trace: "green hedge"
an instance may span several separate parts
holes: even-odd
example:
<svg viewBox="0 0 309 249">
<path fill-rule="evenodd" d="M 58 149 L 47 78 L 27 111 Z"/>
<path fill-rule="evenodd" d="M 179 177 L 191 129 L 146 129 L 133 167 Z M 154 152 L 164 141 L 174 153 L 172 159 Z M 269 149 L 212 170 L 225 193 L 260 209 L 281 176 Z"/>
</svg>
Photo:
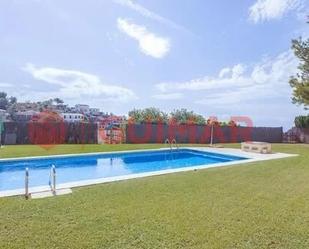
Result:
<svg viewBox="0 0 309 249">
<path fill-rule="evenodd" d="M 305 116 L 299 116 L 295 118 L 295 126 L 298 128 L 309 128 L 309 115 Z"/>
</svg>

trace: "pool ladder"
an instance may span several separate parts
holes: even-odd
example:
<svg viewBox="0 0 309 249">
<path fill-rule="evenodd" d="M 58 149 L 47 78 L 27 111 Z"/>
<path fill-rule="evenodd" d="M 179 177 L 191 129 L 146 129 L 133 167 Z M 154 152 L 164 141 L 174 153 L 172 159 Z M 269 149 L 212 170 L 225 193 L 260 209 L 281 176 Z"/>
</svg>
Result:
<svg viewBox="0 0 309 249">
<path fill-rule="evenodd" d="M 56 193 L 56 169 L 54 165 L 53 164 L 50 170 L 49 179 L 49 185 L 53 194 L 55 195 Z M 29 199 L 31 195 L 29 191 L 29 170 L 27 167 L 25 170 L 25 198 L 28 199 Z"/>
<path fill-rule="evenodd" d="M 53 194 L 55 195 L 56 193 L 56 170 L 55 165 L 52 165 L 50 172 L 49 179 L 49 185 Z"/>
<path fill-rule="evenodd" d="M 173 146 L 177 148 L 178 150 L 179 148 L 179 144 L 178 146 L 177 142 L 175 138 L 171 141 L 167 138 L 165 141 L 165 144 L 169 144 L 171 152 L 173 148 Z"/>
<path fill-rule="evenodd" d="M 29 170 L 27 167 L 25 170 L 25 198 L 28 199 L 29 199 L 31 195 L 30 196 L 29 189 Z"/>
</svg>

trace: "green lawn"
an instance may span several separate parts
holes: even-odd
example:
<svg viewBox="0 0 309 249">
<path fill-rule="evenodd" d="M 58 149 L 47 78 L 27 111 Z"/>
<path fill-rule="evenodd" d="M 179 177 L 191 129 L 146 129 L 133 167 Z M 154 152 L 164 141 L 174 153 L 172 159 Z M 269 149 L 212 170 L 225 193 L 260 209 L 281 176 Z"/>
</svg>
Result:
<svg viewBox="0 0 309 249">
<path fill-rule="evenodd" d="M 112 183 L 74 189 L 72 195 L 36 200 L 25 201 L 22 197 L 0 198 L 0 248 L 147 248 L 298 248 L 309 248 L 309 145 L 274 145 L 275 151 L 300 154 L 298 157 L 228 167 L 208 169 Z M 120 150 L 161 147 L 161 145 L 131 145 L 99 146 L 95 145 L 77 146 L 68 145 L 56 147 L 47 151 L 34 146 L 8 146 L 0 151 L 2 157 L 66 153 Z"/>
<path fill-rule="evenodd" d="M 22 157 L 29 156 L 42 156 L 49 155 L 66 154 L 83 153 L 100 152 L 104 152 L 124 150 L 145 149 L 151 149 L 156 148 L 165 147 L 165 145 L 159 144 L 132 144 L 110 145 L 99 145 L 95 144 L 77 145 L 68 144 L 66 145 L 47 146 L 29 145 L 7 146 L 0 150 L 0 158 Z"/>
</svg>

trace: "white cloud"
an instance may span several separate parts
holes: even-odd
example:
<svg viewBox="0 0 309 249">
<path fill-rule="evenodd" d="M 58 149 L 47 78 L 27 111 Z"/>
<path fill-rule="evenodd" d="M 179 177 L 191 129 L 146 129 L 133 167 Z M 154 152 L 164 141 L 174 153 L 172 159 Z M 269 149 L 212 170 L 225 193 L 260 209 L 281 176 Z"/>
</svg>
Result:
<svg viewBox="0 0 309 249">
<path fill-rule="evenodd" d="M 99 77 L 95 75 L 73 70 L 65 70 L 56 68 L 46 67 L 38 68 L 32 64 L 28 64 L 22 69 L 31 74 L 35 79 L 43 81 L 50 84 L 59 86 L 57 91 L 53 93 L 49 93 L 47 94 L 58 96 L 64 98 L 81 98 L 85 97 L 96 98 L 100 98 L 101 100 L 116 101 L 126 101 L 137 98 L 136 97 L 133 91 L 129 89 L 124 87 L 107 84 L 102 83 Z"/>
<path fill-rule="evenodd" d="M 250 66 L 237 66 L 226 67 L 219 71 L 218 75 L 213 77 L 207 76 L 183 82 L 164 82 L 157 85 L 157 89 L 164 94 L 171 94 L 175 92 L 186 94 L 186 96 L 196 96 L 182 104 L 190 106 L 195 103 L 194 108 L 200 110 L 208 115 L 220 116 L 222 114 L 246 116 L 252 119 L 255 125 L 266 126 L 282 125 L 288 128 L 293 125 L 295 115 L 305 114 L 303 108 L 295 106 L 291 102 L 292 90 L 288 82 L 291 75 L 295 75 L 298 71 L 297 67 L 299 62 L 292 51 L 286 51 L 274 57 L 265 59 Z M 190 91 L 194 92 L 194 95 L 190 94 Z"/>
<path fill-rule="evenodd" d="M 264 102 L 266 98 L 289 98 L 291 90 L 288 81 L 291 75 L 296 74 L 298 62 L 291 51 L 287 51 L 274 58 L 270 58 L 258 63 L 249 70 L 245 70 L 245 66 L 238 64 L 234 66 L 222 69 L 217 77 L 212 77 L 206 76 L 202 78 L 195 79 L 185 82 L 165 82 L 157 84 L 156 86 L 158 90 L 165 94 L 170 94 L 174 92 L 195 91 L 199 92 L 205 96 L 195 101 L 195 103 L 201 104 L 218 105 L 225 105 L 240 104 L 247 105 L 246 101 L 256 101 L 258 100 Z"/>
<path fill-rule="evenodd" d="M 171 91 L 176 90 L 176 91 L 180 90 L 184 91 L 188 90 L 192 91 L 211 90 L 220 90 L 220 89 L 233 86 L 234 87 L 244 87 L 250 85 L 250 84 L 247 80 L 243 75 L 240 75 L 236 78 L 231 77 L 234 75 L 230 75 L 227 77 L 222 77 L 224 78 L 216 77 L 212 77 L 206 76 L 202 78 L 193 79 L 189 81 L 183 82 L 166 82 L 160 83 L 156 85 L 157 89 L 165 93 Z"/>
<path fill-rule="evenodd" d="M 238 64 L 234 66 L 231 70 L 232 74 L 232 78 L 235 78 L 236 79 L 240 77 L 245 71 L 245 66 L 242 65 L 242 64 Z"/>
<path fill-rule="evenodd" d="M 302 4 L 302 0 L 258 0 L 250 7 L 249 12 L 249 20 L 254 22 L 255 23 L 266 21 L 273 19 L 278 19 L 282 18 L 285 14 L 292 10 L 299 8 Z"/>
<path fill-rule="evenodd" d="M 225 68 L 221 69 L 220 74 L 219 72 L 219 77 L 222 78 L 223 78 L 231 72 L 230 68 L 226 67 L 228 68 Z"/>
<path fill-rule="evenodd" d="M 132 38 L 138 41 L 140 49 L 144 54 L 151 56 L 155 58 L 162 58 L 167 55 L 170 49 L 170 43 L 169 39 L 161 37 L 155 34 L 148 31 L 146 27 L 135 24 L 134 23 L 127 20 L 126 19 L 118 18 L 117 22 L 119 30 L 120 30 Z"/>
<path fill-rule="evenodd" d="M 114 0 L 114 2 L 121 5 L 129 8 L 148 18 L 152 19 L 167 25 L 176 29 L 191 33 L 190 31 L 166 18 L 163 17 L 153 12 L 139 4 L 131 0 Z"/>
<path fill-rule="evenodd" d="M 158 94 L 151 96 L 154 98 L 160 100 L 175 100 L 183 98 L 183 94 L 181 93 L 164 93 L 162 94 Z"/>
<path fill-rule="evenodd" d="M 231 77 L 232 78 L 237 78 L 242 75 L 245 71 L 245 66 L 241 64 L 237 64 L 231 68 L 227 67 L 220 70 L 219 74 L 219 78 Z"/>
</svg>

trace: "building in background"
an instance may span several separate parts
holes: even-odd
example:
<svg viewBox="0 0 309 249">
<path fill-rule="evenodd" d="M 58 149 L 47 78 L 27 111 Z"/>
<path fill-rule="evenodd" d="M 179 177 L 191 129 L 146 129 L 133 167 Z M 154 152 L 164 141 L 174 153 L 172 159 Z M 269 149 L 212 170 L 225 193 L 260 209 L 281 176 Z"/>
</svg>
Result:
<svg viewBox="0 0 309 249">
<path fill-rule="evenodd" d="M 84 114 L 78 113 L 60 113 L 60 115 L 66 123 L 67 122 L 82 122 L 87 121 L 87 120 Z"/>
<path fill-rule="evenodd" d="M 38 115 L 39 113 L 39 112 L 31 110 L 27 110 L 29 111 L 19 111 L 15 113 L 14 112 L 13 119 L 14 121 L 19 122 L 28 122 L 33 119 L 33 117 Z"/>
<path fill-rule="evenodd" d="M 98 122 L 100 126 L 105 127 L 111 125 L 115 126 L 119 126 L 125 122 L 125 117 L 121 116 L 111 115 L 107 115 L 109 116 L 103 116 L 98 118 L 97 121 Z"/>
<path fill-rule="evenodd" d="M 17 103 L 15 104 L 15 108 L 16 112 L 20 112 L 33 111 L 39 112 L 41 107 L 38 103 L 32 102 L 20 102 L 22 103 Z"/>
<path fill-rule="evenodd" d="M 78 104 L 76 105 L 75 106 L 75 111 L 79 113 L 87 114 L 90 113 L 90 109 L 89 105 L 82 104 Z"/>
<path fill-rule="evenodd" d="M 97 116 L 101 115 L 100 109 L 98 108 L 90 108 L 89 111 L 90 115 Z"/>
</svg>

